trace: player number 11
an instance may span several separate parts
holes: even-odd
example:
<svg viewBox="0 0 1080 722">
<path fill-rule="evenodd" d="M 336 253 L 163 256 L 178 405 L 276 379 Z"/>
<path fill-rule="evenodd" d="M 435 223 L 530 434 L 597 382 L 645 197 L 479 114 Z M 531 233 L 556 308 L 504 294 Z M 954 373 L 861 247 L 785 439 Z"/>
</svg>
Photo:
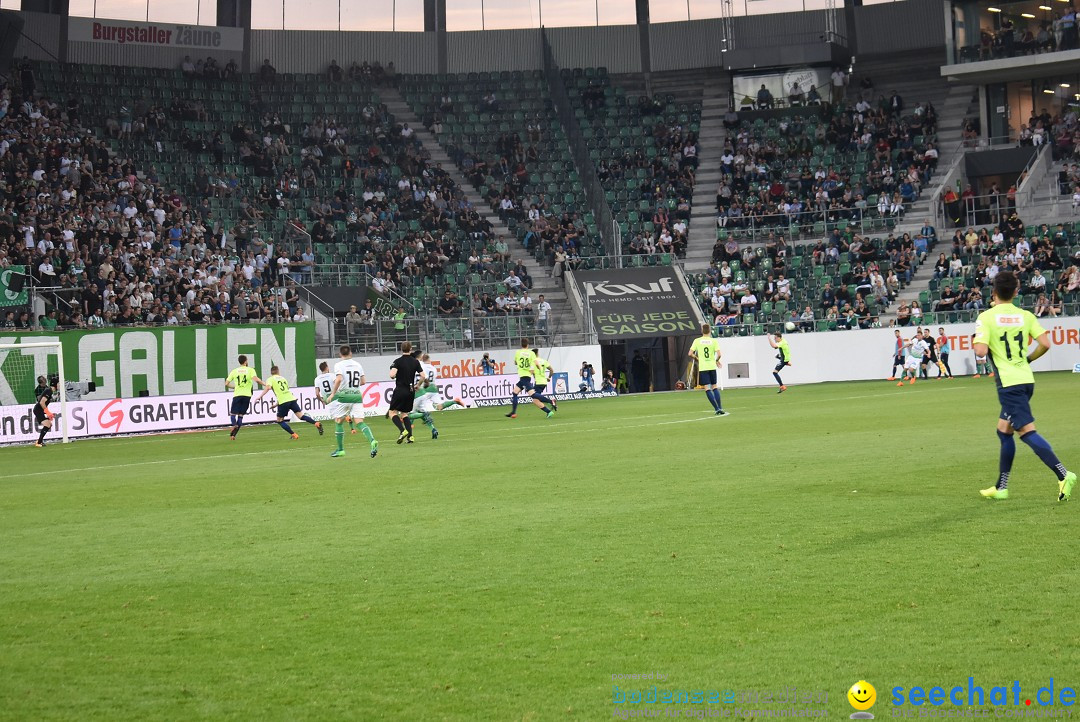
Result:
<svg viewBox="0 0 1080 722">
<path fill-rule="evenodd" d="M 1000 340 L 1004 343 L 1006 355 L 1008 360 L 1011 360 L 1013 355 L 1010 346 L 1008 334 L 1006 333 L 1000 336 Z M 1024 333 L 1021 331 L 1016 333 L 1014 337 L 1018 346 L 1018 352 L 1022 352 L 1024 347 Z"/>
</svg>

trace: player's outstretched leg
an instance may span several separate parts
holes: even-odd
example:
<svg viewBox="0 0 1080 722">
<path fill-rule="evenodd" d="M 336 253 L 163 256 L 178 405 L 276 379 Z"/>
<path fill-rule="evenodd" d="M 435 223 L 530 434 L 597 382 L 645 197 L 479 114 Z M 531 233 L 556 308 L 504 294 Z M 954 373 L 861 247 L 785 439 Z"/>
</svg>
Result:
<svg viewBox="0 0 1080 722">
<path fill-rule="evenodd" d="M 364 436 L 369 443 L 370 455 L 373 459 L 377 454 L 378 446 L 378 442 L 375 438 L 373 432 L 366 422 L 362 420 L 359 423 L 359 430 Z M 356 433 L 356 429 L 354 428 L 352 433 Z"/>
<path fill-rule="evenodd" d="M 320 436 L 323 435 L 324 431 L 322 423 L 316 420 L 307 414 L 303 414 L 300 418 L 300 420 L 315 426 Z"/>
<path fill-rule="evenodd" d="M 998 430 L 997 434 L 1001 445 L 999 460 L 999 478 L 996 486 L 981 490 L 981 495 L 986 498 L 1002 500 L 1007 499 L 1009 495 L 1008 488 L 1008 483 L 1016 448 L 1013 434 Z"/>
<path fill-rule="evenodd" d="M 438 406 L 439 410 L 444 410 L 452 407 L 456 405 L 460 406 L 465 409 L 465 404 L 462 400 L 458 398 L 454 398 L 443 402 Z"/>
<path fill-rule="evenodd" d="M 291 436 L 294 440 L 300 438 L 292 429 L 289 423 L 284 418 L 278 421 L 279 426 Z"/>
<path fill-rule="evenodd" d="M 510 413 L 506 414 L 506 418 L 516 418 L 516 413 L 519 401 L 519 394 L 516 388 L 511 397 L 512 402 L 511 407 L 512 407 Z"/>
<path fill-rule="evenodd" d="M 335 440 L 336 446 L 335 451 L 330 454 L 333 457 L 345 456 L 344 443 L 345 430 L 342 420 L 335 419 Z"/>
<path fill-rule="evenodd" d="M 1059 501 L 1069 500 L 1077 478 L 1076 474 L 1067 470 L 1057 457 L 1048 441 L 1035 430 L 1031 430 L 1021 435 L 1020 439 L 1028 445 L 1043 462 L 1047 466 L 1054 472 L 1059 482 Z"/>
</svg>

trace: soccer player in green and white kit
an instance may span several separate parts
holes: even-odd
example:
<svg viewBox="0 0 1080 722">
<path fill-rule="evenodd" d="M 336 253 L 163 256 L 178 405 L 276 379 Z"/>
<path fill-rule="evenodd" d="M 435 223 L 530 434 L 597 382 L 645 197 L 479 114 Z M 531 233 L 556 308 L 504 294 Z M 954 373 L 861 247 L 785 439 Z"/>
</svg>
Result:
<svg viewBox="0 0 1080 722">
<path fill-rule="evenodd" d="M 1013 300 L 1020 284 L 1012 271 L 1001 271 L 993 279 L 993 296 L 997 304 L 979 314 L 972 346 L 977 356 L 990 356 L 997 372 L 996 383 L 1001 410 L 997 426 L 997 434 L 1000 442 L 999 477 L 996 485 L 979 491 L 984 498 L 1008 499 L 1008 483 L 1016 448 L 1014 431 L 1054 473 L 1058 481 L 1058 501 L 1069 500 L 1078 475 L 1067 470 L 1054 453 L 1049 443 L 1036 431 L 1030 401 L 1034 391 L 1034 377 L 1029 364 L 1048 352 L 1050 344 L 1048 334 L 1033 314 L 1014 305 Z M 1038 344 L 1030 354 L 1027 349 L 1033 341 Z"/>
<path fill-rule="evenodd" d="M 460 399 L 442 400 L 436 381 L 436 374 L 435 369 L 430 363 L 430 354 L 424 353 L 420 357 L 422 373 L 420 385 L 416 389 L 414 397 L 414 411 L 407 416 L 412 420 L 420 419 L 431 429 L 433 441 L 439 438 L 439 432 L 434 424 L 431 413 L 437 410 L 444 410 L 456 405 L 465 406 L 464 402 Z"/>
<path fill-rule="evenodd" d="M 287 380 L 279 374 L 279 367 L 275 365 L 271 367 L 271 375 L 266 381 L 266 386 L 257 400 L 261 400 L 270 390 L 274 392 L 277 402 L 276 421 L 290 436 L 294 440 L 300 438 L 289 425 L 287 419 L 290 411 L 295 415 L 297 419 L 316 426 L 320 436 L 324 433 L 322 424 L 307 414 L 303 412 L 295 396 L 291 391 Z"/>
<path fill-rule="evenodd" d="M 720 416 L 728 415 L 722 407 L 720 390 L 717 386 L 718 368 L 722 366 L 719 362 L 721 355 L 718 339 L 712 337 L 712 328 L 707 324 L 701 324 L 702 335 L 694 341 L 688 355 L 696 360 L 698 368 L 698 380 L 700 385 L 704 386 L 706 395 L 714 409 L 715 415 Z"/>
<path fill-rule="evenodd" d="M 340 360 L 335 364 L 334 371 L 335 378 L 333 387 L 328 397 L 324 398 L 320 395 L 336 423 L 335 435 L 336 441 L 336 450 L 330 455 L 335 458 L 345 455 L 343 444 L 344 436 L 343 418 L 350 415 L 355 419 L 360 416 L 359 428 L 370 443 L 370 455 L 373 459 L 377 455 L 378 445 L 371 430 L 363 419 L 363 397 L 361 388 L 366 381 L 362 366 L 352 358 L 351 348 L 347 345 L 342 345 L 339 349 Z M 358 415 L 355 410 L 357 404 L 361 408 Z"/>
</svg>

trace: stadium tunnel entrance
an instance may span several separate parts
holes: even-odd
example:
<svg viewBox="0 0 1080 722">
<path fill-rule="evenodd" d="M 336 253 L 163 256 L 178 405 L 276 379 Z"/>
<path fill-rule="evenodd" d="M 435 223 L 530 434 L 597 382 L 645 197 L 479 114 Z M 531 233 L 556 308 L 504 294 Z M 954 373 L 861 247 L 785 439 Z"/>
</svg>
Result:
<svg viewBox="0 0 1080 722">
<path fill-rule="evenodd" d="M 603 371 L 598 371 L 597 387 L 599 388 L 607 371 L 612 370 L 616 379 L 620 381 L 620 393 L 640 393 L 672 390 L 676 381 L 684 375 L 683 360 L 689 347 L 686 337 L 656 337 L 607 342 L 601 344 Z"/>
</svg>

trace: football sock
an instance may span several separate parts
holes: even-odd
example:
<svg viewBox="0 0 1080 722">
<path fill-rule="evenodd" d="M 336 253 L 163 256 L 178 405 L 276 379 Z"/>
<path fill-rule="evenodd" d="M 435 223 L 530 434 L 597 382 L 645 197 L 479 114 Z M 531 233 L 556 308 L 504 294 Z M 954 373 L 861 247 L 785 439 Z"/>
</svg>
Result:
<svg viewBox="0 0 1080 722">
<path fill-rule="evenodd" d="M 717 398 L 714 389 L 706 389 L 705 393 L 710 403 L 715 410 L 719 410 L 720 406 Z"/>
<path fill-rule="evenodd" d="M 544 404 L 550 404 L 551 402 L 549 398 L 541 394 L 534 394 L 532 398 L 536 401 L 539 401 Z"/>
<path fill-rule="evenodd" d="M 48 429 L 44 427 L 43 427 L 39 433 L 38 442 L 39 443 L 43 443 L 45 437 L 48 431 Z"/>
<path fill-rule="evenodd" d="M 1016 449 L 1014 436 L 1011 434 L 1006 434 L 1000 431 L 996 431 L 1001 445 L 999 461 L 999 479 L 997 483 L 997 489 L 1007 489 L 1008 482 L 1012 464 L 1014 459 Z"/>
<path fill-rule="evenodd" d="M 780 385 L 784 385 L 780 376 L 777 372 L 773 372 L 774 379 L 775 379 L 779 386 Z"/>
<path fill-rule="evenodd" d="M 439 410 L 443 410 L 460 404 L 455 400 L 449 400 L 444 402 L 439 405 Z"/>
<path fill-rule="evenodd" d="M 335 434 L 337 451 L 343 451 L 344 431 L 344 425 L 340 422 L 335 422 L 336 424 Z"/>
<path fill-rule="evenodd" d="M 281 428 L 291 435 L 293 432 L 291 427 L 287 421 L 282 421 L 278 423 L 281 427 Z"/>
<path fill-rule="evenodd" d="M 411 436 L 413 432 L 411 419 L 406 416 L 402 420 L 403 425 L 406 432 Z"/>
<path fill-rule="evenodd" d="M 721 393 L 719 389 L 712 389 L 713 396 L 715 400 L 715 407 L 717 411 L 722 410 Z"/>
<path fill-rule="evenodd" d="M 349 417 L 348 424 L 349 422 L 350 429 L 355 429 L 356 427 L 356 423 L 354 418 L 353 417 Z"/>
<path fill-rule="evenodd" d="M 896 376 L 896 369 L 899 367 L 896 365 L 892 365 L 892 370 L 890 374 L 891 378 Z"/>
<path fill-rule="evenodd" d="M 391 419 L 394 424 L 400 432 L 405 432 L 405 426 L 404 426 L 401 418 L 397 416 L 392 416 Z"/>
<path fill-rule="evenodd" d="M 307 423 L 312 424 L 316 424 L 316 420 L 311 417 L 309 416 L 311 415 L 304 414 L 301 418 L 301 420 Z"/>
<path fill-rule="evenodd" d="M 237 417 L 234 415 L 230 415 L 230 422 L 231 426 L 235 426 L 237 425 L 236 420 Z"/>
<path fill-rule="evenodd" d="M 1065 478 L 1067 471 L 1054 452 L 1048 441 L 1044 438 L 1035 430 L 1021 436 L 1021 440 L 1028 444 L 1039 457 L 1056 475 L 1059 481 Z"/>
<path fill-rule="evenodd" d="M 518 404 L 519 396 L 517 393 L 513 393 L 511 398 L 512 402 L 512 406 L 511 413 L 516 413 L 517 408 Z"/>
<path fill-rule="evenodd" d="M 375 441 L 373 433 L 370 428 L 365 422 L 361 422 L 359 427 L 361 432 L 369 442 L 369 443 Z"/>
</svg>

